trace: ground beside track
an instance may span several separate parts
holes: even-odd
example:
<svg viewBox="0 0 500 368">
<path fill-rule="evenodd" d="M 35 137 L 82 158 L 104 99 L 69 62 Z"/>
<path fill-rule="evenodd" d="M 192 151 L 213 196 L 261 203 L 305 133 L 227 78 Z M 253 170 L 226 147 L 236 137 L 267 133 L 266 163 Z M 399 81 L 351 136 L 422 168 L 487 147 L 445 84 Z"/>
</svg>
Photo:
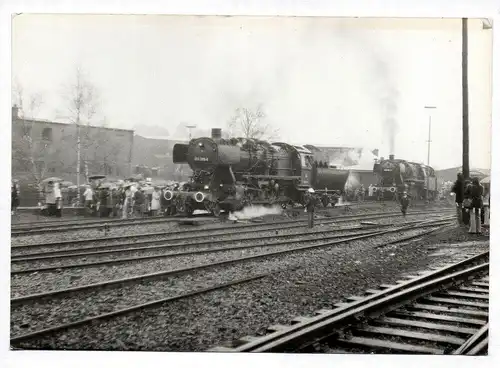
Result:
<svg viewBox="0 0 500 368">
<path fill-rule="evenodd" d="M 154 311 L 137 313 L 85 328 L 70 330 L 62 334 L 36 342 L 32 347 L 108 350 L 203 351 L 215 345 L 228 345 L 233 339 L 264 332 L 269 325 L 289 322 L 294 316 L 310 314 L 319 309 L 330 309 L 334 303 L 343 301 L 343 297 L 359 293 L 384 283 L 391 283 L 406 274 L 423 270 L 446 261 L 455 261 L 466 252 L 487 250 L 490 243 L 482 238 L 468 234 L 462 229 L 452 229 L 435 235 L 427 236 L 419 241 L 369 250 L 366 246 L 337 247 L 303 257 L 298 270 L 286 270 L 262 280 L 167 305 Z M 461 240 L 460 244 L 450 243 L 457 238 Z"/>
</svg>

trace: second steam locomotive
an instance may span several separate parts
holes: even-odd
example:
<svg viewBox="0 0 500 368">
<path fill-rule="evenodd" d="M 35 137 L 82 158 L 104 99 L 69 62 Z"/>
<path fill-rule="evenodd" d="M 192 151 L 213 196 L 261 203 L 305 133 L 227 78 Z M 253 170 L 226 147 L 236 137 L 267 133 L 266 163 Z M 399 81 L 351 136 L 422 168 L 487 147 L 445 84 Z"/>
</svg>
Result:
<svg viewBox="0 0 500 368">
<path fill-rule="evenodd" d="M 438 193 L 437 178 L 433 168 L 429 166 L 404 160 L 394 158 L 394 155 L 390 155 L 388 159 L 382 158 L 375 163 L 374 170 L 378 177 L 379 181 L 376 188 L 380 197 L 387 198 L 406 190 L 411 197 L 415 199 L 422 199 L 433 200 L 437 198 Z"/>
<path fill-rule="evenodd" d="M 278 204 L 284 208 L 294 203 L 304 203 L 304 192 L 310 187 L 314 188 L 323 205 L 334 204 L 343 190 L 350 171 L 331 167 L 317 160 L 318 156 L 310 150 L 301 146 L 296 146 L 281 142 L 270 142 L 254 139 L 240 138 L 222 139 L 220 129 L 212 129 L 212 136 L 192 139 L 188 144 L 176 144 L 173 149 L 173 161 L 177 164 L 188 164 L 193 172 L 191 179 L 181 187 L 164 192 L 164 198 L 169 204 L 170 215 L 176 212 L 191 215 L 194 210 L 206 210 L 218 217 L 222 210 L 229 211 L 239 210 L 250 204 Z"/>
</svg>

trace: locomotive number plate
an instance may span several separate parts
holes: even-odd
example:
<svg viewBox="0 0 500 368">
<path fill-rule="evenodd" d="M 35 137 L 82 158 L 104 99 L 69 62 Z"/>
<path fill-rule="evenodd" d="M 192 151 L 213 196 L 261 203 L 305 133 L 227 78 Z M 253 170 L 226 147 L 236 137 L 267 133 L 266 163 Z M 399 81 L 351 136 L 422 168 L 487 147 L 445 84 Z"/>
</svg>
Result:
<svg viewBox="0 0 500 368">
<path fill-rule="evenodd" d="M 209 161 L 207 157 L 203 157 L 195 156 L 194 159 L 194 161 L 198 161 L 207 162 Z"/>
</svg>

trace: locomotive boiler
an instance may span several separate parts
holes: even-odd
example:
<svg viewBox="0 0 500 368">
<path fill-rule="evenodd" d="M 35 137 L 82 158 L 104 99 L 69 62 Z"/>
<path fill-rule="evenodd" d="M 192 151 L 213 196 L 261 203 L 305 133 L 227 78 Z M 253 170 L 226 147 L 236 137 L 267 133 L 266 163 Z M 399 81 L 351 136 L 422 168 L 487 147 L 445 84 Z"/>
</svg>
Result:
<svg viewBox="0 0 500 368">
<path fill-rule="evenodd" d="M 314 160 L 313 153 L 304 147 L 281 142 L 269 142 L 261 140 L 245 138 L 222 139 L 220 129 L 212 129 L 212 136 L 192 139 L 188 144 L 176 144 L 173 149 L 173 159 L 176 164 L 188 164 L 193 172 L 191 180 L 179 189 L 165 192 L 165 199 L 169 201 L 176 212 L 183 212 L 189 216 L 196 209 L 207 210 L 218 216 L 222 210 L 231 211 L 240 209 L 249 204 L 278 204 L 284 207 L 296 203 L 303 203 L 305 191 L 312 186 L 317 192 L 323 205 L 334 203 L 344 188 L 349 171 L 319 166 Z"/>
<path fill-rule="evenodd" d="M 390 155 L 388 159 L 382 158 L 375 163 L 373 171 L 378 177 L 378 182 L 377 189 L 379 198 L 396 198 L 396 194 L 406 190 L 413 199 L 427 199 L 432 200 L 436 199 L 438 194 L 437 179 L 433 168 L 429 166 L 404 160 L 394 158 L 394 155 Z"/>
</svg>

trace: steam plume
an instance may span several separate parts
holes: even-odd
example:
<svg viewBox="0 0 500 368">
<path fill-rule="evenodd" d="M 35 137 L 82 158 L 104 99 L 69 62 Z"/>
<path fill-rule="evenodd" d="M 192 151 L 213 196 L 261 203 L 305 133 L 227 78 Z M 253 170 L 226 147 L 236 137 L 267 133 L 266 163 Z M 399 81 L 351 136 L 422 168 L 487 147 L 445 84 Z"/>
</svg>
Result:
<svg viewBox="0 0 500 368">
<path fill-rule="evenodd" d="M 264 216 L 267 215 L 278 215 L 282 213 L 282 208 L 278 206 L 269 207 L 259 206 L 253 206 L 245 207 L 242 211 L 238 211 L 233 213 L 230 213 L 228 219 L 232 221 L 241 220 L 246 220 Z"/>
<path fill-rule="evenodd" d="M 389 68 L 386 62 L 379 58 L 374 51 L 372 54 L 373 58 L 373 64 L 375 75 L 379 76 L 380 86 L 379 94 L 383 112 L 383 125 L 389 140 L 389 154 L 395 154 L 395 137 L 399 128 L 397 120 L 398 104 L 399 93 L 393 84 Z"/>
</svg>

